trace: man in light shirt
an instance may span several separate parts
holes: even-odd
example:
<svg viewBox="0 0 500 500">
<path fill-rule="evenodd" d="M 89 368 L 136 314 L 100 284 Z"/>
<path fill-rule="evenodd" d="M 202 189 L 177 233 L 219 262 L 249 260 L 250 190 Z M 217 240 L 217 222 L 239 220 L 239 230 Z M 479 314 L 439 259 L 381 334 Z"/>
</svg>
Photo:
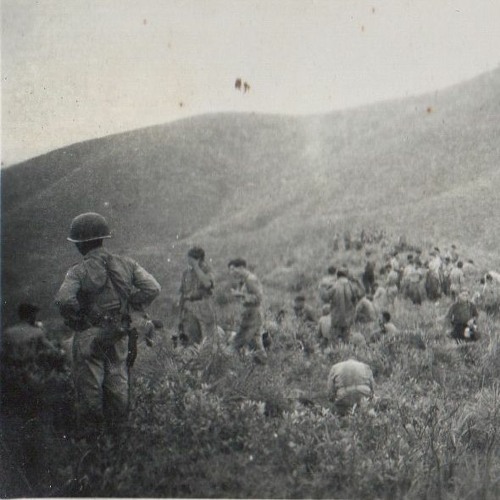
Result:
<svg viewBox="0 0 500 500">
<path fill-rule="evenodd" d="M 363 400 L 372 399 L 374 388 L 374 380 L 371 368 L 366 364 L 350 358 L 349 360 L 338 363 L 332 366 L 328 378 L 328 391 L 330 399 L 334 402 L 336 408 L 341 415 L 346 415 L 354 406 L 360 404 Z"/>
</svg>

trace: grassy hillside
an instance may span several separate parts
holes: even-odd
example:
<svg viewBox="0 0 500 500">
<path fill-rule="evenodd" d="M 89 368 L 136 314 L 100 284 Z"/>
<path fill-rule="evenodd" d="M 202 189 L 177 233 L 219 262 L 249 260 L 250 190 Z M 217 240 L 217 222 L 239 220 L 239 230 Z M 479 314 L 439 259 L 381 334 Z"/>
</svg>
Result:
<svg viewBox="0 0 500 500">
<path fill-rule="evenodd" d="M 205 246 L 220 271 L 230 255 L 244 254 L 265 274 L 277 265 L 291 260 L 307 274 L 316 272 L 329 257 L 329 235 L 346 227 L 354 229 L 377 227 L 421 241 L 445 245 L 454 242 L 474 250 L 474 258 L 490 263 L 498 244 L 495 221 L 499 192 L 500 70 L 459 86 L 431 95 L 319 116 L 299 118 L 235 114 L 208 115 L 74 145 L 2 171 L 2 278 L 5 319 L 9 319 L 13 304 L 28 296 L 48 308 L 67 267 L 79 258 L 73 247 L 65 242 L 70 218 L 83 211 L 99 211 L 108 218 L 116 236 L 110 248 L 135 254 L 164 284 L 164 298 L 176 292 L 185 247 L 195 241 Z"/>
<path fill-rule="evenodd" d="M 169 329 L 156 336 L 152 349 L 141 339 L 131 381 L 131 410 L 126 432 L 117 439 L 107 434 L 88 441 L 76 440 L 71 411 L 72 395 L 69 373 L 52 370 L 44 380 L 42 368 L 17 366 L 15 373 L 21 372 L 23 390 L 44 404 L 39 411 L 41 418 L 31 419 L 20 434 L 18 421 L 6 419 L 0 433 L 0 457 L 4 466 L 0 490 L 1 497 L 172 498 L 347 498 L 414 499 L 499 498 L 500 451 L 497 445 L 500 415 L 498 318 L 481 311 L 478 324 L 482 336 L 479 342 L 457 346 L 446 337 L 447 327 L 439 321 L 451 304 L 450 297 L 417 306 L 399 296 L 390 309 L 400 333 L 384 335 L 380 341 L 368 342 L 377 324 L 355 324 L 358 341 L 321 349 L 314 328 L 288 314 L 274 330 L 266 365 L 255 365 L 250 355 L 240 359 L 223 340 L 216 350 L 207 342 L 198 347 L 174 348 Z M 363 403 L 346 416 L 340 416 L 330 401 L 326 381 L 332 364 L 352 357 L 369 364 L 375 377 L 375 395 L 371 401 Z M 34 460 L 26 463 L 20 450 L 21 443 L 33 452 Z M 266 299 L 280 301 L 283 295 L 266 287 Z M 351 264 L 360 257 L 354 249 L 341 255 Z M 62 332 L 49 327 L 49 334 L 56 343 Z M 222 307 L 218 302 L 218 313 L 227 313 L 232 304 Z M 377 260 L 385 249 L 374 244 Z M 58 411 L 52 420 L 49 415 L 62 406 L 67 412 Z"/>
<path fill-rule="evenodd" d="M 281 324 L 268 322 L 273 338 L 266 365 L 255 365 L 249 356 L 241 359 L 222 341 L 215 352 L 207 342 L 200 347 L 174 348 L 170 324 L 177 319 L 168 313 L 175 297 L 187 247 L 196 241 L 204 246 L 218 275 L 215 301 L 219 323 L 234 327 L 238 309 L 224 286 L 225 262 L 234 255 L 246 256 L 264 282 L 266 321 L 275 307 L 290 309 L 291 295 L 300 290 L 316 301 L 316 285 L 328 262 L 346 262 L 355 273 L 364 265 L 365 251 L 332 249 L 334 235 L 348 229 L 357 237 L 362 229 L 385 232 L 387 236 L 371 246 L 377 267 L 401 234 L 423 248 L 456 242 L 462 255 L 479 262 L 467 283 L 476 291 L 480 269 L 499 265 L 497 224 L 499 183 L 500 70 L 441 93 L 321 116 L 297 118 L 250 115 L 210 115 L 70 146 L 2 172 L 2 297 L 7 324 L 19 299 L 39 301 L 49 338 L 69 353 L 68 340 L 51 303 L 68 265 L 80 259 L 73 245 L 65 241 L 71 217 L 87 209 L 106 214 L 116 235 L 107 246 L 136 256 L 163 284 L 162 296 L 153 304 L 152 313 L 168 324 L 150 349 L 142 339 L 131 377 L 131 412 L 126 434 L 119 441 L 105 435 L 92 442 L 76 440 L 71 406 L 74 395 L 67 365 L 49 363 L 2 365 L 28 411 L 24 421 L 15 404 L 2 406 L 0 496 L 4 497 L 305 498 L 404 498 L 411 499 L 500 498 L 500 456 L 497 444 L 500 414 L 499 316 L 479 310 L 480 342 L 457 346 L 449 340 L 443 318 L 452 301 L 449 297 L 417 306 L 400 296 L 389 309 L 400 333 L 369 343 L 375 324 L 355 324 L 358 341 L 321 349 L 314 329 L 287 314 Z M 370 364 L 375 376 L 375 398 L 342 418 L 328 399 L 326 380 L 332 364 L 351 357 Z"/>
</svg>

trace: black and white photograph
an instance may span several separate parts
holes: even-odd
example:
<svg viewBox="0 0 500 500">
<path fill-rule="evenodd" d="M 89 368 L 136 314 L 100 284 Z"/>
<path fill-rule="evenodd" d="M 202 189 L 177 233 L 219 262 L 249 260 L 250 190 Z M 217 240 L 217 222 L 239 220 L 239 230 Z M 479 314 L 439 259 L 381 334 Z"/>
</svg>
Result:
<svg viewBox="0 0 500 500">
<path fill-rule="evenodd" d="M 500 1 L 487 0 L 1 0 L 1 170 L 0 498 L 128 498 L 500 499 Z"/>
</svg>

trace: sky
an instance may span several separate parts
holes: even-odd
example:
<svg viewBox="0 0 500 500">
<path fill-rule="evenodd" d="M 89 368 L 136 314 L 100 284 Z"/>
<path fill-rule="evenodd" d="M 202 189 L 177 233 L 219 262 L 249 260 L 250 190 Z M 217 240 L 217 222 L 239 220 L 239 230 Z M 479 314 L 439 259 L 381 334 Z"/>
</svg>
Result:
<svg viewBox="0 0 500 500">
<path fill-rule="evenodd" d="M 1 92 L 2 166 L 8 166 L 73 143 L 205 113 L 224 111 L 295 114 L 317 114 L 388 99 L 420 94 L 453 85 L 500 66 L 500 0 L 110 0 L 1 0 Z M 234 87 L 238 77 L 242 83 L 241 88 Z"/>
</svg>

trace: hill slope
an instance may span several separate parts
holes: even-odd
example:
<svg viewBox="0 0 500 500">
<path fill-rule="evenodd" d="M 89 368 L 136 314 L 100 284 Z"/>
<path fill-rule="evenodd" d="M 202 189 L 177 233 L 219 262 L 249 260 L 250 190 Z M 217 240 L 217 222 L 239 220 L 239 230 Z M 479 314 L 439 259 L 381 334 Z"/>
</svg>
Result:
<svg viewBox="0 0 500 500">
<path fill-rule="evenodd" d="M 257 264 L 263 275 L 292 256 L 310 273 L 320 268 L 327 255 L 330 235 L 347 227 L 358 229 L 375 225 L 393 232 L 404 232 L 412 239 L 448 244 L 452 241 L 475 251 L 474 258 L 487 260 L 498 245 L 496 216 L 499 206 L 500 173 L 497 168 L 500 158 L 500 69 L 466 83 L 434 94 L 324 115 L 299 118 L 234 114 L 207 115 L 69 146 L 2 171 L 2 279 L 4 311 L 8 320 L 14 303 L 28 296 L 48 308 L 67 267 L 79 258 L 74 248 L 65 242 L 70 219 L 81 211 L 99 211 L 108 218 L 116 236 L 109 247 L 135 255 L 163 282 L 165 297 L 176 292 L 186 246 L 195 241 L 204 245 L 219 270 L 230 256 L 241 253 Z"/>
</svg>

